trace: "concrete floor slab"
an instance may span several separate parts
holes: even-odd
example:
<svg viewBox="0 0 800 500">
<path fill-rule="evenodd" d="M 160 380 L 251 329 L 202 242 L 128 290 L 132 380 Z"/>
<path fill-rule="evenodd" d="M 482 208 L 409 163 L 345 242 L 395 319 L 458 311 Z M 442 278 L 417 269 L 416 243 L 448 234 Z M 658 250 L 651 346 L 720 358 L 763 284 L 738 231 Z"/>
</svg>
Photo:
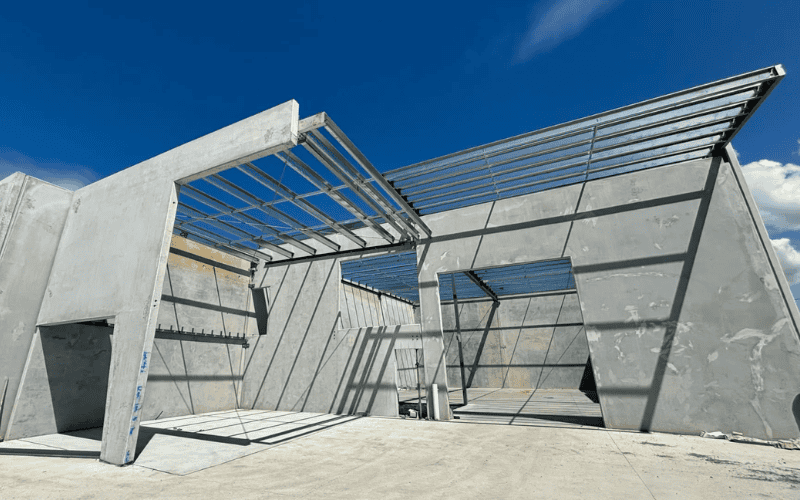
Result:
<svg viewBox="0 0 800 500">
<path fill-rule="evenodd" d="M 89 460 L 1 453 L 4 447 L 42 447 L 46 445 L 17 441 L 0 444 L 0 498 L 140 498 L 144 497 L 185 498 L 367 498 L 463 497 L 468 498 L 688 498 L 800 498 L 800 452 L 689 436 L 614 431 L 598 428 L 555 428 L 356 417 L 327 416 L 337 419 L 305 427 L 300 421 L 282 422 L 270 428 L 295 428 L 282 442 L 261 443 L 205 433 L 186 433 L 154 428 L 135 465 L 119 468 Z"/>
<path fill-rule="evenodd" d="M 156 434 L 148 442 L 135 461 L 136 466 L 172 474 L 185 475 L 211 467 L 267 449 L 267 445 L 255 443 L 242 443 L 206 440 L 204 435 L 198 433 L 198 437 L 194 439 L 183 436 Z M 146 430 L 143 426 L 141 434 Z"/>
<path fill-rule="evenodd" d="M 89 437 L 79 434 L 70 433 L 68 434 L 56 434 L 27 438 L 24 440 L 34 444 L 42 445 L 65 450 L 84 451 L 95 451 L 99 453 L 101 446 L 101 439 L 95 439 L 93 435 Z"/>
</svg>

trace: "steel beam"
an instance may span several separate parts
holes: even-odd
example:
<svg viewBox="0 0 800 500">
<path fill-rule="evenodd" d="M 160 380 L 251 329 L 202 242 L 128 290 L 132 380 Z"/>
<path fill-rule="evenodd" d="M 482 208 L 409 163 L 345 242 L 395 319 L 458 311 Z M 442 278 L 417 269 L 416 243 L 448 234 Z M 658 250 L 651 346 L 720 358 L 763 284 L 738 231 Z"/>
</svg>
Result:
<svg viewBox="0 0 800 500">
<path fill-rule="evenodd" d="M 210 184 L 247 203 L 254 203 L 259 205 L 255 208 L 268 216 L 286 223 L 289 227 L 302 233 L 308 237 L 314 239 L 334 251 L 338 251 L 340 246 L 317 232 L 312 230 L 302 223 L 274 207 L 270 206 L 265 206 L 266 202 L 241 188 L 232 182 L 216 174 L 202 179 Z"/>
<path fill-rule="evenodd" d="M 409 204 L 405 199 L 379 171 L 372 164 L 330 117 L 324 114 L 324 127 L 360 165 L 371 177 L 374 181 L 380 185 L 386 193 L 413 221 L 419 229 L 421 229 L 429 238 L 431 235 L 431 231 L 413 208 Z"/>
<path fill-rule="evenodd" d="M 231 215 L 241 222 L 250 226 L 256 226 L 263 231 L 262 240 L 265 234 L 269 234 L 276 238 L 292 245 L 312 255 L 316 253 L 316 249 L 305 244 L 287 235 L 281 233 L 264 222 L 257 219 L 247 214 L 238 212 L 227 212 L 235 208 L 192 186 L 184 185 L 181 189 L 181 193 L 205 205 L 223 212 L 220 216 L 225 215 Z"/>
<path fill-rule="evenodd" d="M 340 234 L 362 248 L 366 246 L 366 242 L 348 229 L 328 216 L 289 188 L 254 165 L 248 162 L 244 164 L 249 168 L 246 169 L 239 165 L 238 169 L 253 179 L 274 192 L 288 202 L 293 204 L 313 217 L 326 224 Z"/>
<path fill-rule="evenodd" d="M 359 186 L 352 181 L 348 175 L 344 172 L 344 168 L 333 154 L 312 135 L 305 135 L 302 145 L 323 165 L 345 184 L 351 191 L 365 202 L 376 214 L 381 216 L 397 231 L 402 235 L 408 235 L 404 228 L 400 227 L 391 215 L 386 213 L 373 198 L 369 195 Z"/>
<path fill-rule="evenodd" d="M 316 172 L 299 158 L 291 152 L 282 152 L 275 155 L 282 160 L 291 168 L 330 197 L 346 210 L 352 214 L 391 244 L 395 242 L 395 238 L 378 224 L 370 219 L 361 209 L 348 200 L 323 178 Z"/>
<path fill-rule="evenodd" d="M 317 131 L 313 131 L 309 133 L 322 144 L 326 151 L 331 153 L 334 157 L 345 176 L 349 176 L 352 182 L 360 189 L 364 189 L 366 195 L 380 207 L 384 215 L 401 226 L 397 230 L 403 235 L 412 237 L 414 239 L 419 239 L 419 233 L 413 225 L 398 214 L 397 210 L 370 181 L 358 171 L 325 136 Z"/>
<path fill-rule="evenodd" d="M 211 233 L 195 226 L 187 227 L 183 226 L 174 228 L 173 233 L 176 233 L 183 237 L 197 241 L 197 242 L 217 248 L 249 261 L 253 262 L 265 261 L 269 262 L 273 259 L 270 255 L 264 254 L 255 255 L 257 251 L 234 243 L 224 239 L 218 235 Z"/>
<path fill-rule="evenodd" d="M 195 221 L 176 221 L 176 226 L 180 227 L 185 224 L 200 221 L 232 234 L 242 237 L 249 241 L 253 241 L 260 240 L 263 246 L 287 258 L 292 258 L 295 254 L 277 245 L 261 240 L 258 235 L 254 235 L 225 222 L 217 219 L 207 219 L 209 218 L 196 219 L 198 215 L 202 217 L 209 215 L 199 210 L 179 202 L 178 212 L 184 213 L 189 216 L 195 218 Z"/>
</svg>

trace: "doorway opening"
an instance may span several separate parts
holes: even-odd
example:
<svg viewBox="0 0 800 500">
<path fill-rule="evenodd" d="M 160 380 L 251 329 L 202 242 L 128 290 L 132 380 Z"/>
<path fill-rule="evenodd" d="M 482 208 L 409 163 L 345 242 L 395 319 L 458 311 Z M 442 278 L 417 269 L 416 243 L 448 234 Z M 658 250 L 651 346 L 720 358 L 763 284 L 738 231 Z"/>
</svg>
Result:
<svg viewBox="0 0 800 500">
<path fill-rule="evenodd" d="M 602 413 L 596 391 L 578 293 L 569 259 L 553 260 L 439 274 L 440 300 L 451 407 L 455 418 L 462 421 L 498 423 L 515 425 L 578 426 L 603 427 Z"/>
</svg>

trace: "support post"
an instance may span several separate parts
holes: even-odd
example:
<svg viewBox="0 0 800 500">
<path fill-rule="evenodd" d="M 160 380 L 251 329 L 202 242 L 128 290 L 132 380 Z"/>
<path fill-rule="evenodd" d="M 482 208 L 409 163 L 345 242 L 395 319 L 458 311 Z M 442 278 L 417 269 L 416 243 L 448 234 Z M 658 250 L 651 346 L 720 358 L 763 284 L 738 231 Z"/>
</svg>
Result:
<svg viewBox="0 0 800 500">
<path fill-rule="evenodd" d="M 431 409 L 436 401 L 440 419 L 448 420 L 452 418 L 449 405 L 449 400 L 445 353 L 441 314 L 441 303 L 439 295 L 439 284 L 436 268 L 428 263 L 422 261 L 427 253 L 428 244 L 417 245 L 418 265 L 418 281 L 419 285 L 421 336 L 424 359 L 424 373 L 428 405 Z M 434 401 L 434 384 L 437 391 Z"/>
<path fill-rule="evenodd" d="M 420 373 L 419 350 L 415 348 L 416 368 L 417 385 L 418 399 L 418 419 L 422 419 L 422 409 L 421 390 L 422 378 L 420 377 Z"/>
<path fill-rule="evenodd" d="M 459 311 L 455 279 L 455 274 L 451 274 L 451 278 L 455 319 L 456 331 L 459 353 L 460 371 L 462 391 L 463 404 L 468 405 L 468 399 L 465 372 L 460 325 Z"/>
</svg>

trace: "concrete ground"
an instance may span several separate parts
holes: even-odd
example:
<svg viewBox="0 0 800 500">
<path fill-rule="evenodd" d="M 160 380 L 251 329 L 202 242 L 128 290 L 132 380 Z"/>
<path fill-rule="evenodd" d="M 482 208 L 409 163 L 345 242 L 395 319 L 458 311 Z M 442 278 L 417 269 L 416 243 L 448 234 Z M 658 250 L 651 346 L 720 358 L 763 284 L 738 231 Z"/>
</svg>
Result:
<svg viewBox="0 0 800 500">
<path fill-rule="evenodd" d="M 800 498 L 800 452 L 689 436 L 612 431 L 594 427 L 572 428 L 527 425 L 523 426 L 462 422 L 436 422 L 405 419 L 351 417 L 317 414 L 236 410 L 143 423 L 143 442 L 135 465 L 118 468 L 89 458 L 99 447 L 98 434 L 89 431 L 0 443 L 0 498 L 331 498 L 628 498 L 632 499 L 701 498 Z"/>
</svg>

